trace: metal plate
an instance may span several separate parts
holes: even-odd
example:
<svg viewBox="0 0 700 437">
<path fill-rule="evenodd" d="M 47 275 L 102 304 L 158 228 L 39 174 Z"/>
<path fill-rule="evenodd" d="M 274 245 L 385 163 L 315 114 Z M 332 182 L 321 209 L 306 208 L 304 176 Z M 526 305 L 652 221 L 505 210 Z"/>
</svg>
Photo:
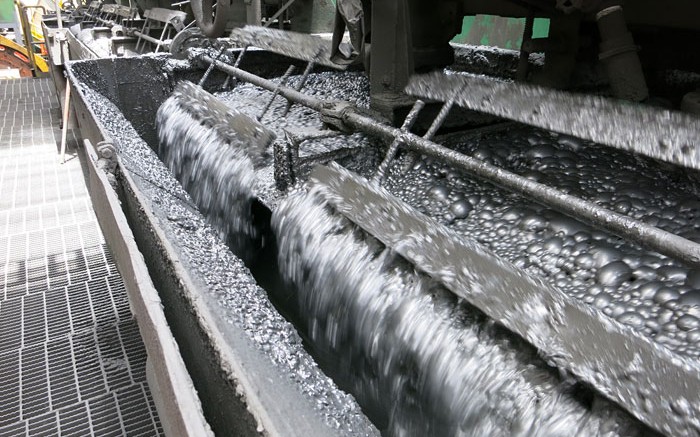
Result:
<svg viewBox="0 0 700 437">
<path fill-rule="evenodd" d="M 331 41 L 317 36 L 256 26 L 246 26 L 233 30 L 230 36 L 231 40 L 241 47 L 252 46 L 256 47 L 289 57 L 306 61 L 311 61 L 324 66 L 341 70 L 347 69 L 347 65 L 340 65 L 330 61 Z"/>
<path fill-rule="evenodd" d="M 184 12 L 160 8 L 152 8 L 144 12 L 144 18 L 155 20 L 164 23 L 183 23 L 186 17 L 186 13 Z"/>
<path fill-rule="evenodd" d="M 171 100 L 180 108 L 201 124 L 212 129 L 230 144 L 243 149 L 255 161 L 259 161 L 269 145 L 275 140 L 275 134 L 259 122 L 238 111 L 227 106 L 220 100 L 197 85 L 183 80 L 176 87 L 172 94 Z"/>
<path fill-rule="evenodd" d="M 417 97 L 445 101 L 455 97 L 455 103 L 463 107 L 561 133 L 570 135 L 686 167 L 700 169 L 700 118 L 688 114 L 596 96 L 574 94 L 521 83 L 509 83 L 482 76 L 432 73 L 411 78 L 406 89 L 406 93 Z"/>
</svg>

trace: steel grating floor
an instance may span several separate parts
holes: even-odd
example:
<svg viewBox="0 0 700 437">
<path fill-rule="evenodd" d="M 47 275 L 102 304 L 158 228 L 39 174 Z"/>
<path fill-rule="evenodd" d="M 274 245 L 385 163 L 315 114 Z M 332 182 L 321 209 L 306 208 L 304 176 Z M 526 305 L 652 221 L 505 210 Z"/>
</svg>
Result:
<svg viewBox="0 0 700 437">
<path fill-rule="evenodd" d="M 136 323 L 132 318 L 125 288 L 101 233 L 86 187 L 74 136 L 70 142 L 65 165 L 58 164 L 60 111 L 50 79 L 0 80 L 0 214 L 0 436 L 45 435 L 76 436 L 151 436 L 164 434 L 146 381 L 146 353 Z"/>
</svg>

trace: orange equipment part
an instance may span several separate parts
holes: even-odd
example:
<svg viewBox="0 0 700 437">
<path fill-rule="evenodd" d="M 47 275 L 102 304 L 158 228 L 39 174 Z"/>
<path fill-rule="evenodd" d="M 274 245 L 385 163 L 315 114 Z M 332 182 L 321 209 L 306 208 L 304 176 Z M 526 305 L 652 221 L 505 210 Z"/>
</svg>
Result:
<svg viewBox="0 0 700 437">
<path fill-rule="evenodd" d="M 13 41 L 0 35 L 0 69 L 18 69 L 21 77 L 28 77 L 32 76 L 31 63 L 29 57 L 30 55 L 25 47 L 18 45 Z M 48 66 L 45 60 L 38 55 L 34 55 L 34 59 L 38 69 L 42 72 L 48 72 Z"/>
</svg>

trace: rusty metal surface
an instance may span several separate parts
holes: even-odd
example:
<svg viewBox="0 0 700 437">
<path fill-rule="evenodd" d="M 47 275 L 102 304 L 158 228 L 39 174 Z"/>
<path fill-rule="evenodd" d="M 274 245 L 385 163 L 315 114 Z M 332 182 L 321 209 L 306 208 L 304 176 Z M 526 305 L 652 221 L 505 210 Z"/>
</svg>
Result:
<svg viewBox="0 0 700 437">
<path fill-rule="evenodd" d="M 463 107 L 561 133 L 567 134 L 686 167 L 700 169 L 700 119 L 692 115 L 595 96 L 574 94 L 521 83 L 510 83 L 473 75 L 447 75 L 440 73 L 412 77 L 406 89 L 408 94 L 418 97 L 445 101 L 454 96 L 456 104 Z"/>
<path fill-rule="evenodd" d="M 633 330 L 568 297 L 558 290 L 503 261 L 474 242 L 463 237 L 412 209 L 381 188 L 374 186 L 334 164 L 316 167 L 310 178 L 312 184 L 323 186 L 328 200 L 336 210 L 386 245 L 394 250 L 456 294 L 535 346 L 549 363 L 570 372 L 625 408 L 636 417 L 650 426 L 669 435 L 694 436 L 700 428 L 700 370 L 696 363 L 682 358 L 640 336 Z"/>
</svg>

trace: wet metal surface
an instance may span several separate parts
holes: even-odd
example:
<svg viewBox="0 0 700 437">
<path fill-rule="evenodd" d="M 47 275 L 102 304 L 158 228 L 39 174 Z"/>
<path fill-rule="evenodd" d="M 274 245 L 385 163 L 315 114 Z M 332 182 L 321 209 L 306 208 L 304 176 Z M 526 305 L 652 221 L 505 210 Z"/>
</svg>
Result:
<svg viewBox="0 0 700 437">
<path fill-rule="evenodd" d="M 341 70 L 348 67 L 336 64 L 330 60 L 331 46 L 331 41 L 317 36 L 249 25 L 242 28 L 234 29 L 230 36 L 231 40 L 240 47 L 252 46 L 294 58 L 313 62 L 317 64 Z"/>
<path fill-rule="evenodd" d="M 299 144 L 299 156 L 301 161 L 313 161 L 314 157 L 343 150 L 355 150 L 342 162 L 358 171 L 366 174 L 375 163 L 374 149 L 372 146 L 375 142 L 362 133 L 343 135 L 326 127 L 314 110 L 301 105 L 293 105 L 286 116 L 281 116 L 287 105 L 285 99 L 276 99 L 272 105 L 263 123 L 267 128 L 273 131 L 276 137 L 272 147 L 268 149 L 268 159 L 263 167 L 256 169 L 256 194 L 267 205 L 273 207 L 279 199 L 287 194 L 276 189 L 273 171 L 273 149 L 278 148 L 292 136 Z M 361 108 L 369 108 L 368 88 L 370 84 L 362 73 L 347 73 L 323 72 L 310 74 L 307 79 L 303 91 L 313 97 L 352 101 Z M 259 115 L 272 93 L 247 83 L 239 83 L 234 90 L 216 93 L 217 97 L 233 109 L 251 117 Z M 296 87 L 302 79 L 302 75 L 291 75 L 287 86 Z M 304 172 L 308 173 L 308 166 L 304 166 Z M 300 174 L 301 179 L 306 174 Z M 366 148 L 364 153 L 359 151 Z"/>
<path fill-rule="evenodd" d="M 458 105 L 534 126 L 570 135 L 691 168 L 700 169 L 700 119 L 693 115 L 651 107 L 647 107 L 595 96 L 580 95 L 519 83 L 510 83 L 475 75 L 433 73 L 428 75 L 414 76 L 407 87 L 407 92 L 414 96 L 445 101 L 453 97 Z"/>
<path fill-rule="evenodd" d="M 274 138 L 272 133 L 257 122 L 242 114 L 226 108 L 221 102 L 194 84 L 182 82 L 159 109 L 156 117 L 159 136 L 159 152 L 164 162 L 168 166 L 212 226 L 220 232 L 221 239 L 230 243 L 235 254 L 247 261 L 251 259 L 252 241 L 259 238 L 258 232 L 252 222 L 251 209 L 254 198 L 255 177 L 253 160 L 259 161 Z"/>
<path fill-rule="evenodd" d="M 311 177 L 322 179 L 306 192 L 293 193 L 280 204 L 272 219 L 280 247 L 279 260 L 284 277 L 299 288 L 297 298 L 306 329 L 318 356 L 335 366 L 333 374 L 356 396 L 385 435 L 440 436 L 448 435 L 541 436 L 592 435 L 637 435 L 646 433 L 619 410 L 597 397 L 585 401 L 571 380 L 561 379 L 537 358 L 537 354 L 522 342 L 508 335 L 464 301 L 451 294 L 440 282 L 421 272 L 430 260 L 401 257 L 402 248 L 393 249 L 370 237 L 344 216 L 355 218 L 356 202 L 362 203 L 363 216 L 382 221 L 384 229 L 395 227 L 394 232 L 417 230 L 406 227 L 388 194 L 380 194 L 382 202 L 373 197 L 356 197 L 347 204 L 346 195 L 329 186 L 330 180 L 316 171 Z M 404 242 L 442 250 L 433 233 L 418 232 L 400 236 Z M 499 279 L 481 277 L 462 292 L 477 293 L 487 299 Z M 453 264 L 436 262 L 442 281 L 454 273 Z M 539 294 L 534 295 L 532 316 L 548 317 L 546 308 L 537 308 Z M 470 271 L 476 275 L 485 274 L 478 264 Z M 386 214 L 371 215 L 386 208 Z M 513 321 L 521 314 L 511 314 Z M 452 286 L 460 282 L 453 277 Z"/>
<path fill-rule="evenodd" d="M 456 152 L 431 141 L 430 138 L 441 125 L 455 102 L 455 98 L 449 98 L 442 108 L 425 137 L 420 137 L 381 123 L 365 114 L 351 103 L 335 102 L 301 93 L 291 88 L 278 85 L 274 82 L 223 64 L 205 56 L 204 60 L 237 77 L 273 92 L 273 98 L 279 91 L 293 102 L 298 103 L 320 112 L 322 121 L 343 130 L 356 129 L 361 132 L 377 136 L 398 146 L 400 144 L 419 153 L 424 153 L 518 193 L 523 194 L 544 205 L 553 207 L 566 214 L 589 223 L 681 261 L 692 267 L 700 267 L 700 245 L 683 237 L 667 232 L 614 211 L 609 210 L 556 189 L 499 168 L 489 163 Z M 272 97 L 264 109 L 265 113 L 272 102 Z M 290 69 L 281 80 L 285 82 Z M 277 152 L 285 149 L 276 147 Z"/>
<path fill-rule="evenodd" d="M 700 333 L 692 322 L 700 316 L 698 271 L 665 257 L 534 203 L 526 197 L 510 194 L 505 190 L 482 182 L 436 160 L 423 157 L 410 165 L 405 156 L 392 167 L 386 185 L 388 190 L 418 210 L 487 247 L 498 255 L 575 297 L 639 331 L 675 352 L 697 360 L 700 355 Z M 695 241 L 700 241 L 698 187 L 694 178 L 662 166 L 651 160 L 638 158 L 623 152 L 526 127 L 520 127 L 463 141 L 456 134 L 445 140 L 446 145 L 463 153 L 619 212 Z M 677 323 L 681 319 L 691 321 L 682 328 Z"/>
<path fill-rule="evenodd" d="M 607 315 L 637 330 L 643 324 L 643 333 L 680 354 L 695 357 L 696 334 L 686 336 L 675 322 L 679 320 L 684 329 L 692 329 L 696 311 L 692 301 L 695 292 L 687 287 L 695 287 L 689 283 L 683 286 L 683 273 L 671 274 L 677 268 L 694 278 L 693 270 L 686 267 L 662 267 L 674 262 L 660 256 L 658 267 L 644 266 L 607 247 L 619 247 L 623 242 L 613 236 L 589 229 L 586 225 L 523 201 L 528 207 L 543 214 L 541 218 L 543 226 L 552 225 L 553 240 L 543 238 L 548 253 L 531 253 L 527 266 L 541 277 L 550 278 L 555 268 L 550 262 L 554 260 L 548 252 L 567 245 L 563 237 L 563 244 L 559 245 L 558 232 L 575 234 L 585 228 L 596 237 L 591 239 L 582 233 L 572 240 L 574 244 L 585 241 L 591 254 L 582 256 L 578 264 L 565 268 L 566 273 L 560 273 L 551 284 L 566 289 L 566 282 L 562 278 L 573 277 L 575 283 L 578 272 L 581 279 L 588 278 L 592 280 L 589 294 L 580 290 L 569 293 L 589 304 L 596 298 L 596 308 L 603 308 L 602 322 L 601 326 L 615 322 L 606 321 Z M 469 150 L 469 154 L 492 164 L 502 165 L 509 160 L 521 166 L 516 172 L 534 180 L 542 180 L 554 186 L 560 186 L 562 181 L 581 184 L 581 188 L 596 185 L 599 178 L 620 178 L 619 169 L 624 167 L 632 175 L 639 176 L 634 167 L 646 168 L 642 172 L 657 183 L 665 177 L 652 176 L 658 167 L 651 161 L 639 160 L 623 152 L 617 152 L 564 136 L 556 143 L 557 134 L 550 138 L 539 131 L 523 129 L 496 144 L 496 150 L 486 142 L 474 152 L 478 141 L 464 143 L 460 150 Z M 465 178 L 461 173 L 435 160 L 422 158 L 406 173 L 406 161 L 398 162 L 393 169 L 393 174 L 388 183 L 390 189 L 400 193 L 403 198 L 417 208 L 460 230 L 460 232 L 478 238 L 481 243 L 488 245 L 495 236 L 491 230 L 493 216 L 486 212 L 475 212 L 482 197 L 488 202 L 490 196 L 497 197 L 494 201 L 499 202 L 503 192 L 492 188 L 488 185 L 478 188 L 480 183 Z M 635 208 L 643 209 L 648 205 L 648 215 L 630 214 L 637 219 L 649 217 L 645 222 L 694 240 L 693 233 L 697 231 L 692 199 L 698 197 L 691 181 L 679 184 L 684 187 L 678 192 L 679 185 L 669 182 L 675 176 L 668 176 L 669 181 L 668 190 L 677 194 L 679 211 L 676 216 L 678 223 L 674 226 L 668 226 L 672 221 L 650 221 L 653 215 L 654 207 L 642 199 L 654 199 L 654 187 L 644 185 L 641 193 L 634 194 Z M 659 314 L 659 302 L 665 301 L 666 293 L 669 299 L 686 296 L 683 300 L 669 306 L 677 306 L 678 310 L 670 318 L 667 311 L 663 311 L 666 322 L 662 325 L 655 321 L 648 310 L 623 310 L 642 302 L 643 307 L 652 308 L 652 314 Z M 639 412 L 649 407 L 642 404 L 647 397 L 643 392 L 637 392 L 628 397 L 620 392 L 619 397 L 625 397 L 627 405 Z M 506 240 L 517 234 L 527 234 L 527 228 L 518 227 L 506 233 L 502 230 L 494 244 L 497 249 L 511 247 Z M 692 422 L 698 414 L 691 412 L 679 420 L 673 412 L 667 420 L 673 427 L 675 422 L 684 430 L 692 429 Z M 249 91 L 238 89 L 230 94 L 231 106 L 246 106 Z M 665 290 L 655 299 L 649 299 L 651 291 L 655 286 L 652 276 L 676 291 Z M 622 196 L 619 203 L 599 202 L 612 210 L 627 214 L 629 210 Z M 584 156 L 589 155 L 582 173 L 576 173 L 574 167 L 570 167 L 576 160 L 577 150 Z M 653 354 L 657 352 L 671 363 L 673 357 L 659 348 L 658 344 L 652 344 L 640 339 Z M 554 174 L 549 178 L 536 176 L 547 174 L 547 168 L 556 169 L 555 161 L 564 169 L 571 168 L 565 176 Z M 616 288 L 632 282 L 645 291 L 632 291 L 619 296 Z M 270 120 L 269 125 L 273 126 L 294 124 L 295 117 L 291 116 L 283 120 Z M 604 183 L 597 188 L 603 197 L 594 201 L 606 199 L 606 191 L 614 196 L 611 186 Z M 479 218 L 480 225 L 467 231 L 462 226 L 463 222 Z M 561 253 L 560 267 L 565 264 L 571 252 L 565 249 Z M 586 272 L 585 261 L 590 255 L 592 264 L 589 268 L 594 270 L 593 274 Z M 612 161 L 618 170 L 600 174 Z M 564 186 L 566 192 L 590 199 L 579 190 L 572 191 Z M 524 143 L 523 151 L 519 152 L 515 146 L 505 147 L 510 142 L 514 144 Z M 459 145 L 459 135 L 455 134 L 450 142 L 451 146 Z M 530 237 L 532 245 L 543 242 L 539 238 Z M 625 386 L 621 390 L 635 392 L 635 387 Z M 650 267 L 658 270 L 658 276 L 649 274 Z M 615 382 L 620 373 L 608 372 Z M 473 193 L 463 189 L 468 180 Z M 296 122 L 318 119 L 312 115 Z M 508 253 L 523 255 L 522 248 Z M 611 381 L 598 380 L 604 387 Z M 522 260 L 518 259 L 517 264 L 523 268 Z M 654 387 L 654 383 L 647 381 L 646 385 Z M 619 355 L 620 363 L 627 359 Z M 653 371 L 645 376 L 655 377 Z M 590 378 L 600 378 L 590 373 Z M 684 402 L 681 395 L 677 402 Z M 674 394 L 670 392 L 670 399 L 674 399 Z M 637 248 L 640 253 L 649 253 Z M 679 380 L 680 388 L 684 379 Z M 542 270 L 535 270 L 539 266 Z"/>
<path fill-rule="evenodd" d="M 482 249 L 477 243 L 463 238 L 416 212 L 381 189 L 372 188 L 369 183 L 336 166 L 318 167 L 311 176 L 312 187 L 319 186 L 316 192 L 326 199 L 333 208 L 444 286 L 537 347 L 550 364 L 569 371 L 623 405 L 647 423 L 674 435 L 693 435 L 691 430 L 700 428 L 700 410 L 691 406 L 700 405 L 700 367 L 692 360 L 683 360 L 637 334 L 634 330 L 612 321 L 605 316 L 524 273 Z M 672 405 L 689 405 L 689 410 L 680 416 Z M 580 338 L 596 338 L 595 342 L 581 342 Z M 654 406 L 646 404 L 647 399 L 654 399 Z"/>
</svg>

